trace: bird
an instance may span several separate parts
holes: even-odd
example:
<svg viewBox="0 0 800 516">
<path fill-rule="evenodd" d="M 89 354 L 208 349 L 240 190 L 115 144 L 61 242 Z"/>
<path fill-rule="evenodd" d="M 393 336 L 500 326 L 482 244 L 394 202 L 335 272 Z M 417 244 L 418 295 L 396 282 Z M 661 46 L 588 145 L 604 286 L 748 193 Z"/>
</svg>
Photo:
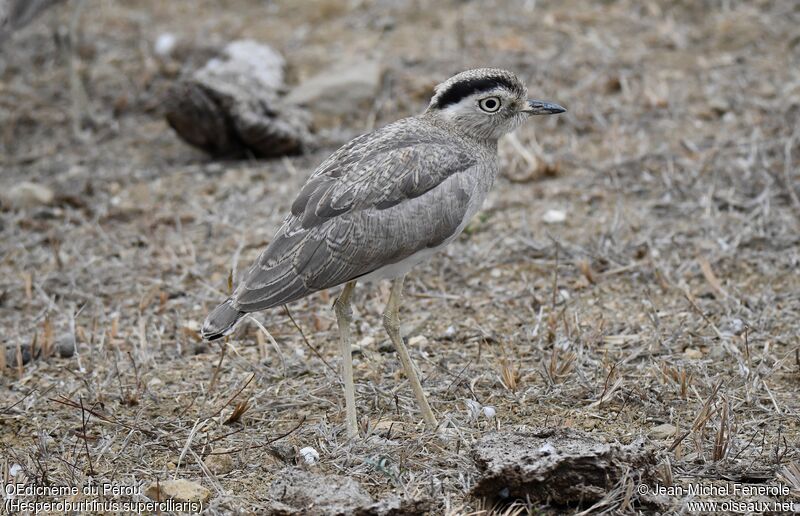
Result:
<svg viewBox="0 0 800 516">
<path fill-rule="evenodd" d="M 338 326 L 345 400 L 345 427 L 348 438 L 358 436 L 351 350 L 352 294 L 357 282 L 391 281 L 390 294 L 383 316 L 383 326 L 395 348 L 426 425 L 433 430 L 438 426 L 400 332 L 399 312 L 405 275 L 414 267 L 422 263 L 456 239 L 483 204 L 498 174 L 498 139 L 520 127 L 532 115 L 562 114 L 566 109 L 555 103 L 529 99 L 525 84 L 516 74 L 496 67 L 465 70 L 437 85 L 426 109 L 420 114 L 399 120 L 349 141 L 321 163 L 301 188 L 280 228 L 229 297 L 209 313 L 201 329 L 202 338 L 212 341 L 228 335 L 246 314 L 284 305 L 318 291 L 344 285 L 333 304 Z"/>
</svg>

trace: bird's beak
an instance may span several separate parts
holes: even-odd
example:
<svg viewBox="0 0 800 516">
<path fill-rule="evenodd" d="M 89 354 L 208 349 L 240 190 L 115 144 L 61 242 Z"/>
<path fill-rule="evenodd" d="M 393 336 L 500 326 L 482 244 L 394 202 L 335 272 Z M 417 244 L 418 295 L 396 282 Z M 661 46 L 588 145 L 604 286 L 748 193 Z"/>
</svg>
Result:
<svg viewBox="0 0 800 516">
<path fill-rule="evenodd" d="M 559 105 L 554 103 L 544 101 L 529 99 L 527 102 L 527 107 L 521 111 L 530 115 L 544 115 L 557 114 L 566 112 L 566 109 Z"/>
</svg>

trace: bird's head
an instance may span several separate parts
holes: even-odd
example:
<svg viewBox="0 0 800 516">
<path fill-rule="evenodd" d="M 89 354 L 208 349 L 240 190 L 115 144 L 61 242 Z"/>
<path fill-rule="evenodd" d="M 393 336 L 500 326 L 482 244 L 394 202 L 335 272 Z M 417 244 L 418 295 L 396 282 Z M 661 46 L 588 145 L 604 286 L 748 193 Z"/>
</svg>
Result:
<svg viewBox="0 0 800 516">
<path fill-rule="evenodd" d="M 435 87 L 435 93 L 425 113 L 451 123 L 465 132 L 475 137 L 496 140 L 505 134 L 513 131 L 525 122 L 530 115 L 555 114 L 565 112 L 565 108 L 553 103 L 527 98 L 527 89 L 522 81 L 513 73 L 500 69 L 485 68 L 463 71 Z"/>
</svg>

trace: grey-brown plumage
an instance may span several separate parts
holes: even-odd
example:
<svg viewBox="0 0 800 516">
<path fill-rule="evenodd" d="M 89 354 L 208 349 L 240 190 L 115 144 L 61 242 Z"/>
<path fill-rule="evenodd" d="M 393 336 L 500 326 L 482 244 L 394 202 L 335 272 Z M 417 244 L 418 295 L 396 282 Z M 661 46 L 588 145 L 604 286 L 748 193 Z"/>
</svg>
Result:
<svg viewBox="0 0 800 516">
<path fill-rule="evenodd" d="M 228 334 L 244 314 L 285 304 L 320 290 L 346 284 L 335 304 L 339 327 L 349 436 L 357 435 L 350 344 L 350 296 L 357 280 L 393 279 L 391 293 L 383 323 L 397 351 L 428 426 L 437 425 L 400 334 L 398 315 L 403 278 L 410 269 L 456 238 L 485 200 L 497 174 L 497 139 L 521 125 L 532 114 L 551 114 L 565 111 L 558 105 L 527 99 L 527 88 L 514 74 L 496 68 L 465 71 L 439 85 L 425 113 L 401 120 L 350 141 L 323 162 L 303 186 L 281 228 L 229 298 L 210 313 L 202 329 L 203 338 L 212 340 Z"/>
<path fill-rule="evenodd" d="M 447 116 L 447 112 L 476 87 L 504 90 L 528 107 L 525 86 L 512 74 L 501 70 L 483 69 L 464 72 L 439 85 L 427 111 L 418 116 L 401 120 L 350 141 L 321 164 L 300 191 L 287 218 L 273 240 L 246 274 L 233 295 L 210 314 L 203 328 L 203 337 L 212 340 L 226 334 L 244 313 L 267 309 L 299 299 L 311 293 L 363 277 L 404 261 L 423 251 L 437 248 L 455 238 L 468 220 L 482 204 L 497 174 L 496 139 L 515 128 L 528 117 L 525 112 L 514 110 L 488 124 L 480 112 L 475 116 Z M 564 109 L 551 105 L 552 113 Z"/>
</svg>

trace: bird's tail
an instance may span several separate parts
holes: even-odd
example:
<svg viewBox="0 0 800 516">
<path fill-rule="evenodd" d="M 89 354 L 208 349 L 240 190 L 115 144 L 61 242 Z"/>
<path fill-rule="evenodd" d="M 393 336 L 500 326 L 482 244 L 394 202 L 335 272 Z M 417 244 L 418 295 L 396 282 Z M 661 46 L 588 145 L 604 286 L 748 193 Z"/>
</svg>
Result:
<svg viewBox="0 0 800 516">
<path fill-rule="evenodd" d="M 201 332 L 203 339 L 210 341 L 216 340 L 232 332 L 238 321 L 244 316 L 246 312 L 240 311 L 233 306 L 231 298 L 229 298 L 209 313 L 203 325 Z"/>
</svg>

